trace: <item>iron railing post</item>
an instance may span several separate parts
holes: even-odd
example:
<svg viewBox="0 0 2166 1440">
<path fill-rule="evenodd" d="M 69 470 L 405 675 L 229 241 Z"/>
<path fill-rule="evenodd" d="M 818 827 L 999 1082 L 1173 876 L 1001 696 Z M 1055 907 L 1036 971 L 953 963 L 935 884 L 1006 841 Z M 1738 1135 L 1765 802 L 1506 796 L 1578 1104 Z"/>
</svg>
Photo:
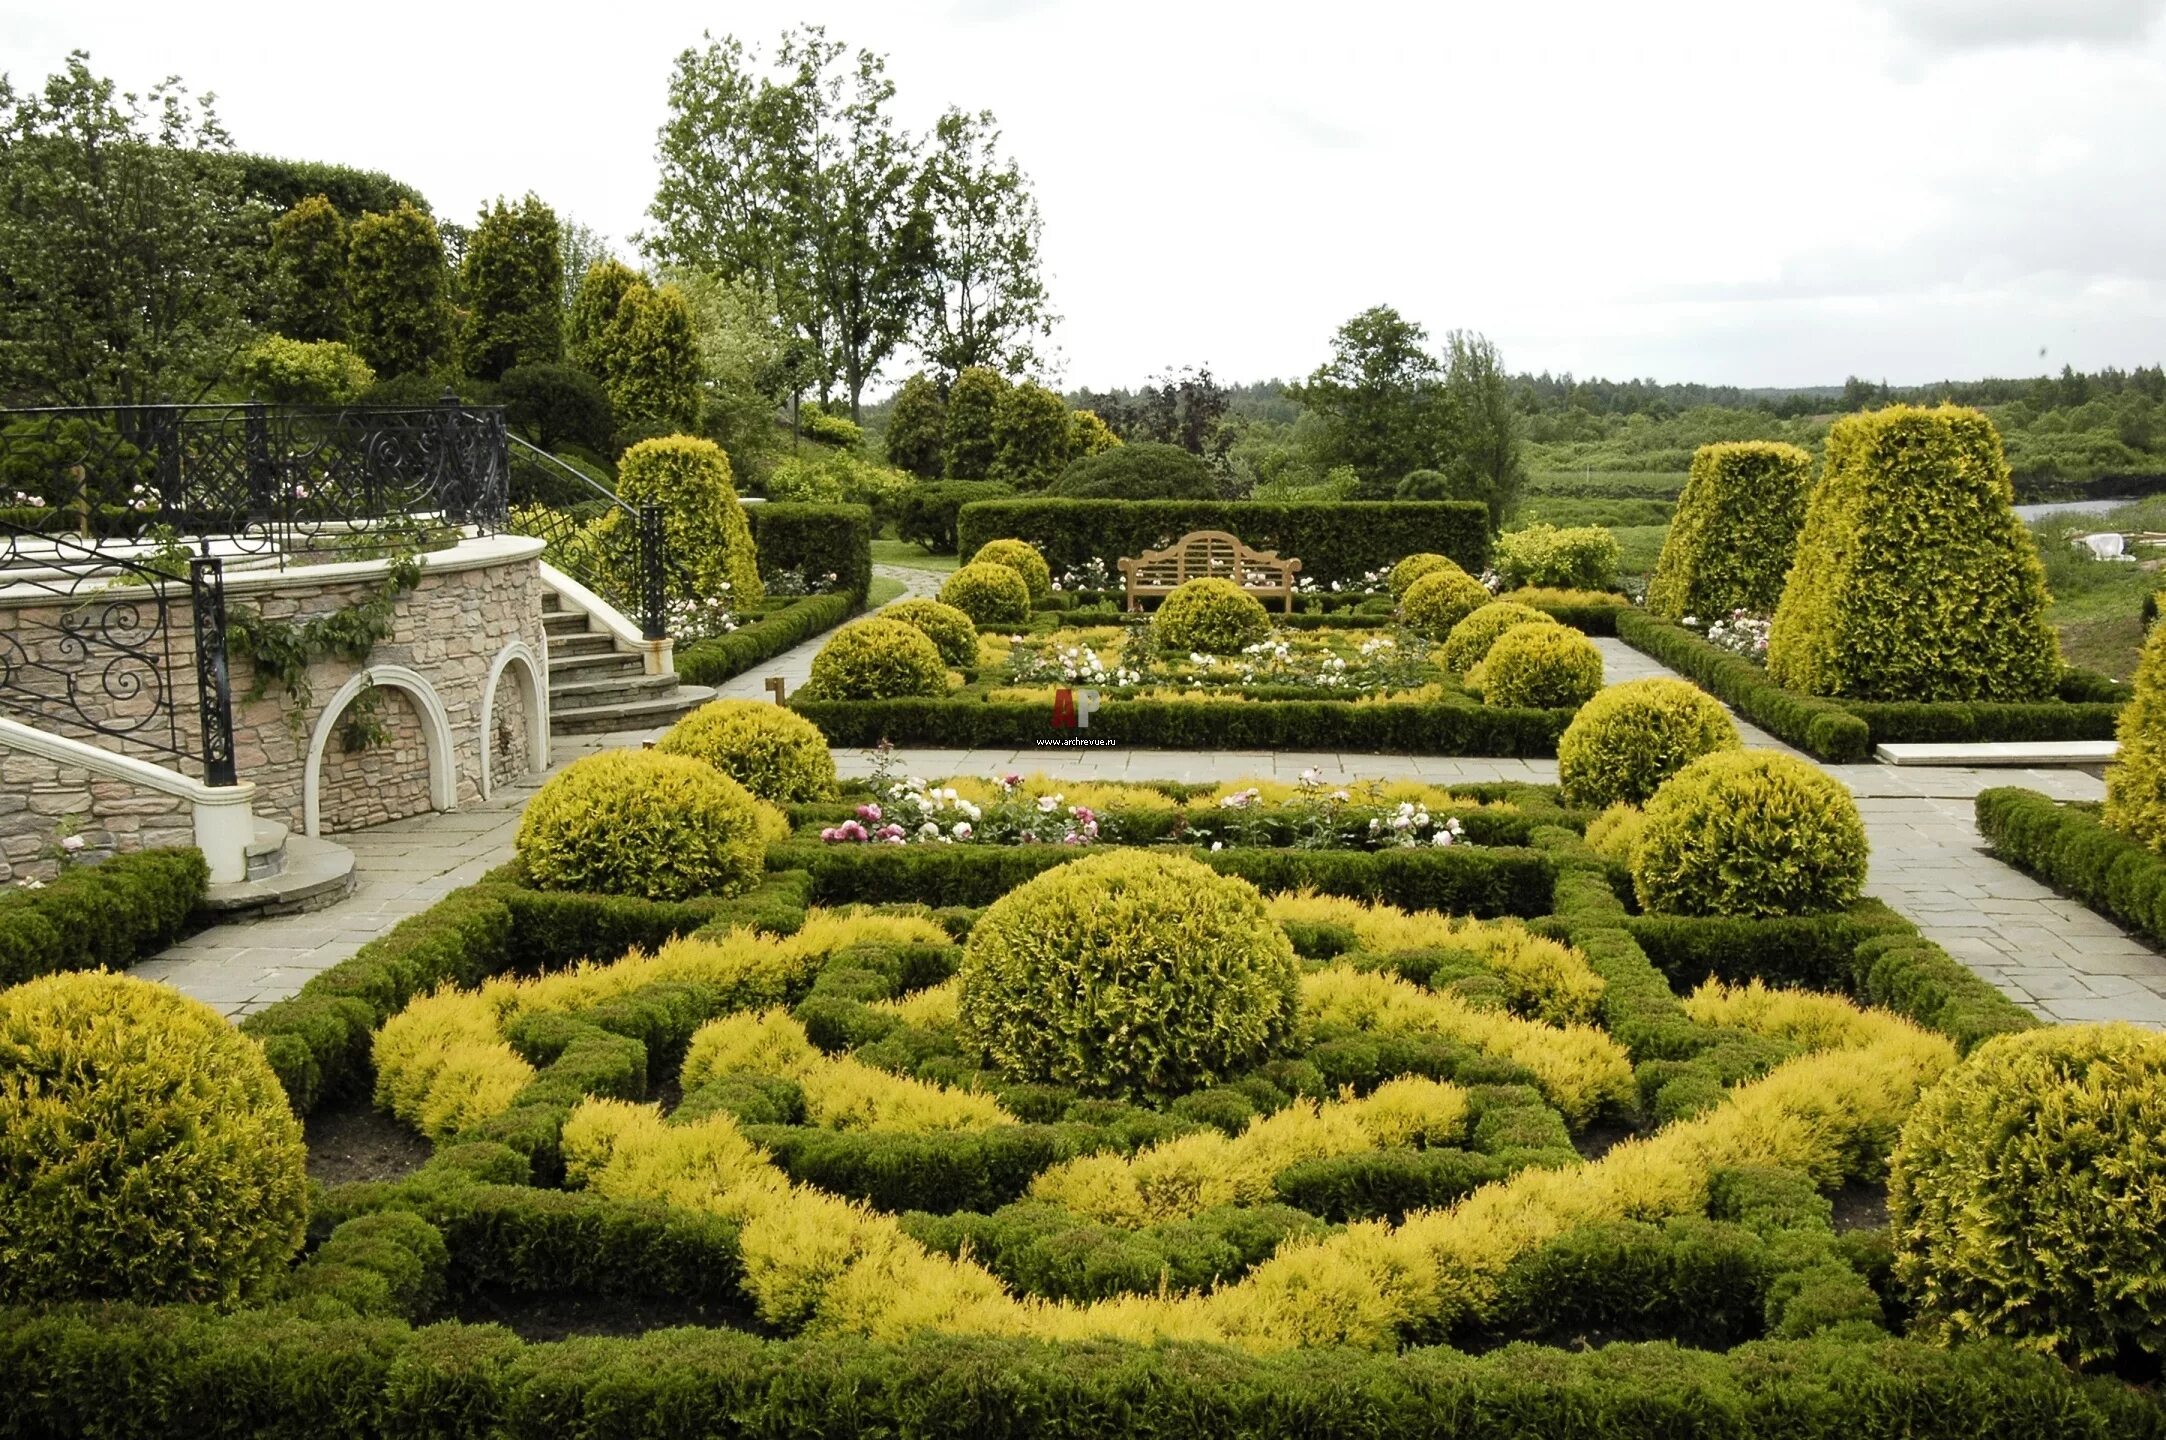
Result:
<svg viewBox="0 0 2166 1440">
<path fill-rule="evenodd" d="M 272 517 L 274 524 L 282 524 L 286 519 L 271 450 L 268 408 L 264 404 L 252 400 L 244 406 L 244 449 L 250 516 Z"/>
<path fill-rule="evenodd" d="M 639 508 L 639 554 L 641 581 L 642 633 L 644 638 L 651 641 L 663 639 L 667 636 L 666 545 L 662 506 L 644 502 Z"/>
<path fill-rule="evenodd" d="M 457 464 L 461 454 L 460 435 L 462 417 L 459 398 L 448 386 L 439 398 L 436 414 L 435 459 L 432 487 L 446 519 L 454 523 L 464 523 L 468 516 L 467 467 Z"/>
<path fill-rule="evenodd" d="M 207 784 L 227 787 L 238 783 L 235 762 L 221 559 L 204 555 L 190 560 L 189 584 L 191 592 L 202 752 Z"/>
</svg>

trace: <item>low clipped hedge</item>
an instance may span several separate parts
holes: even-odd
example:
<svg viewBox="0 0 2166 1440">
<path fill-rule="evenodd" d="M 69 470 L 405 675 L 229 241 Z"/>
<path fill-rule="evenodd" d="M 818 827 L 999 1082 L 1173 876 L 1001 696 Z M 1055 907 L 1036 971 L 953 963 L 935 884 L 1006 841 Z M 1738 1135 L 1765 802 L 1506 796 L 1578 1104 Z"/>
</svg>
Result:
<svg viewBox="0 0 2166 1440">
<path fill-rule="evenodd" d="M 2064 804 L 2034 790 L 2001 786 L 1981 792 L 1974 802 L 1978 828 L 1998 857 L 2105 915 L 2136 929 L 2153 943 L 2166 945 L 2166 857 L 2105 826 L 2095 809 Z"/>
<path fill-rule="evenodd" d="M 201 853 L 193 848 L 152 849 L 113 857 L 95 865 L 73 865 L 41 889 L 10 887 L 0 891 L 0 988 L 53 972 L 97 968 L 122 970 L 163 948 L 179 935 L 207 890 L 209 872 Z"/>
<path fill-rule="evenodd" d="M 1709 978 L 1736 984 L 1759 978 L 1768 984 L 1847 992 L 1854 987 L 1855 950 L 1868 939 L 1890 934 L 1914 935 L 1909 922 L 1877 900 L 1862 900 L 1844 910 L 1825 914 L 1767 918 L 1634 915 L 1620 923 L 1679 993 L 1687 993 Z"/>
<path fill-rule="evenodd" d="M 829 573 L 836 575 L 836 588 L 861 604 L 871 584 L 872 512 L 868 506 L 767 502 L 743 506 L 749 523 L 763 577 L 794 568 L 812 582 Z"/>
<path fill-rule="evenodd" d="M 844 622 L 861 607 L 863 597 L 844 591 L 803 597 L 730 634 L 699 640 L 675 652 L 673 661 L 680 680 L 691 685 L 715 686 Z"/>
</svg>

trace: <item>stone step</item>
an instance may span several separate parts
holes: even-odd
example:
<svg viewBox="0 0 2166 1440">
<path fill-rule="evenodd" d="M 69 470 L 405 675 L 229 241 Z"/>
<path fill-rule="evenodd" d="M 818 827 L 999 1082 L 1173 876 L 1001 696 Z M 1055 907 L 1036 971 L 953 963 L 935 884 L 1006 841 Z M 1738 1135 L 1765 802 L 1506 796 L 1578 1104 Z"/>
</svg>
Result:
<svg viewBox="0 0 2166 1440">
<path fill-rule="evenodd" d="M 289 837 L 289 827 L 281 822 L 254 816 L 253 837 L 244 850 L 246 879 L 250 881 L 267 880 L 282 874 L 286 867 L 286 848 Z"/>
<path fill-rule="evenodd" d="M 276 874 L 208 888 L 200 908 L 218 923 L 251 920 L 318 910 L 337 903 L 351 891 L 355 881 L 353 852 L 331 841 L 284 833 L 280 838 L 282 869 Z M 287 828 L 274 822 L 258 821 L 258 837 L 265 835 L 264 826 L 274 824 L 281 833 Z"/>
<path fill-rule="evenodd" d="M 583 634 L 589 631 L 589 618 L 584 612 L 570 611 L 544 612 L 544 629 L 550 636 Z"/>
<path fill-rule="evenodd" d="M 552 651 L 549 663 L 549 680 L 553 691 L 562 683 L 591 680 L 611 676 L 639 676 L 645 673 L 645 657 L 611 650 L 585 651 L 567 655 Z"/>
<path fill-rule="evenodd" d="M 713 698 L 715 694 L 713 687 L 681 685 L 648 699 L 611 704 L 600 704 L 561 709 L 552 706 L 550 728 L 553 735 L 587 734 L 658 728 L 668 724 Z"/>
<path fill-rule="evenodd" d="M 583 656 L 619 654 L 614 636 L 586 631 L 585 633 L 552 635 L 549 641 L 549 656 L 552 666 L 563 658 Z"/>
<path fill-rule="evenodd" d="M 635 674 L 623 676 L 605 676 L 591 680 L 582 679 L 560 680 L 552 675 L 550 683 L 551 712 L 642 701 L 677 688 L 679 682 L 674 674 L 650 675 Z"/>
<path fill-rule="evenodd" d="M 1888 743 L 1877 747 L 1875 758 L 1882 763 L 1900 766 L 1933 766 L 1957 768 L 2006 767 L 2037 768 L 2098 766 L 2108 764 L 2117 756 L 2117 741 L 2091 741 L 1990 742 L 1986 743 Z"/>
</svg>

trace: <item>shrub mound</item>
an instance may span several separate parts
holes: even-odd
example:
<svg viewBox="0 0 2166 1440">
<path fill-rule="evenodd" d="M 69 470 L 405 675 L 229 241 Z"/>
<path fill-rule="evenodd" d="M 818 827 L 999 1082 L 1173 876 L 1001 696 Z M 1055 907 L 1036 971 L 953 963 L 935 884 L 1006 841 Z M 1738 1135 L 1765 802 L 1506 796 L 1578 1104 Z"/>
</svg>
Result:
<svg viewBox="0 0 2166 1440">
<path fill-rule="evenodd" d="M 1810 488 L 1812 457 L 1803 448 L 1780 442 L 1751 441 L 1710 444 L 1697 449 L 1645 599 L 1648 610 L 1674 622 L 1685 616 L 1718 617 L 1741 609 L 1760 616 L 1773 612 L 1794 557 Z"/>
<path fill-rule="evenodd" d="M 940 601 L 962 612 L 978 625 L 1010 626 L 1021 624 L 1029 615 L 1031 599 L 1028 585 L 1017 571 L 1005 565 L 975 561 L 959 568 L 943 584 L 937 595 Z"/>
<path fill-rule="evenodd" d="M 1842 784 L 1802 759 L 1769 751 L 1726 751 L 1700 757 L 1663 783 L 1646 805 L 1644 829 L 1631 861 L 1635 890 L 1644 909 L 1652 913 L 1766 917 L 1838 910 L 1858 898 L 1866 873 L 1867 841 L 1856 805 Z"/>
<path fill-rule="evenodd" d="M 729 895 L 751 888 L 761 877 L 767 823 L 762 806 L 742 784 L 690 755 L 614 749 L 580 759 L 546 782 L 528 803 L 517 837 L 517 850 L 530 879 L 540 888 L 641 896 L 651 900 L 674 900 L 696 895 Z"/>
<path fill-rule="evenodd" d="M 1400 600 L 1400 617 L 1408 628 L 1433 641 L 1443 642 L 1458 623 L 1493 599 L 1482 583 L 1451 562 L 1445 560 L 1443 568 L 1433 569 L 1417 578 L 1408 586 Z"/>
<path fill-rule="evenodd" d="M 1432 552 L 1421 552 L 1405 556 L 1390 568 L 1387 578 L 1387 584 L 1395 602 L 1403 601 L 1406 591 L 1418 580 L 1427 575 L 1450 568 L 1460 568 L 1448 557 Z"/>
<path fill-rule="evenodd" d="M 1946 1342 L 2000 1335 L 2086 1365 L 2166 1352 L 2166 1252 L 2157 1241 L 2166 1224 L 2166 1160 L 2157 1139 L 2166 1128 L 2166 1036 L 2117 1024 L 2042 1029 L 1990 1039 L 1921 1099 L 1894 1152 L 1888 1197 L 1897 1276 L 1921 1322 Z"/>
<path fill-rule="evenodd" d="M 704 761 L 743 786 L 755 797 L 776 804 L 790 804 L 829 798 L 835 793 L 836 771 L 828 745 L 815 725 L 778 704 L 749 700 L 717 700 L 680 719 L 654 747 L 661 753 L 687 756 Z"/>
<path fill-rule="evenodd" d="M 932 641 L 946 666 L 957 669 L 974 669 L 978 661 L 978 643 L 976 630 L 970 616 L 953 605 L 923 597 L 904 600 L 884 607 L 879 611 L 878 618 L 895 621 L 919 630 Z"/>
<path fill-rule="evenodd" d="M 1509 589 L 1532 587 L 1610 591 L 1616 589 L 1620 552 L 1614 534 L 1604 526 L 1561 528 L 1539 521 L 1520 530 L 1502 535 L 1496 543 L 1493 564 Z"/>
<path fill-rule="evenodd" d="M 1503 631 L 1482 661 L 1482 692 L 1485 705 L 1545 709 L 1574 709 L 1586 703 L 1602 688 L 1603 670 L 1600 652 L 1589 638 L 1574 629 L 1547 620 L 1517 624 Z"/>
<path fill-rule="evenodd" d="M 1269 636 L 1271 628 L 1270 618 L 1260 601 L 1226 578 L 1208 577 L 1185 581 L 1164 599 L 1151 621 L 1156 639 L 1164 649 L 1230 655 Z"/>
<path fill-rule="evenodd" d="M 162 985 L 98 972 L 44 977 L 0 993 L 0 1303 L 77 1299 L 229 1303 L 253 1292 L 283 1270 L 305 1236 L 307 1185 L 302 1130 L 260 1048 L 207 1006 Z"/>
<path fill-rule="evenodd" d="M 1619 801 L 1607 807 L 1589 823 L 1584 838 L 1589 848 L 1602 858 L 1629 867 L 1633 852 L 1644 830 L 1645 814 L 1635 805 Z"/>
<path fill-rule="evenodd" d="M 1075 499 L 1167 500 L 1216 498 L 1217 489 L 1208 463 L 1180 446 L 1158 443 L 1122 444 L 1075 460 L 1046 488 L 1046 495 Z"/>
<path fill-rule="evenodd" d="M 2061 671 L 2055 632 L 2046 622 L 2045 572 L 2028 532 L 2012 508 L 2012 483 L 1999 436 L 1986 416 L 1967 408 L 1897 406 L 1837 420 L 1827 434 L 1824 474 L 1812 493 L 1789 580 L 1774 615 L 1767 656 L 1767 676 L 1785 689 L 1812 695 L 1891 701 L 2035 701 L 2053 697 Z"/>
<path fill-rule="evenodd" d="M 1688 682 L 1659 676 L 1610 686 L 1587 703 L 1568 726 L 1558 744 L 1559 784 L 1566 804 L 1594 809 L 1618 802 L 1644 804 L 1671 775 L 1703 755 L 1742 748 L 1735 726 L 1722 704 Z"/>
<path fill-rule="evenodd" d="M 945 694 L 948 682 L 947 669 L 935 644 L 922 630 L 903 622 L 874 616 L 851 624 L 837 631 L 814 657 L 808 683 L 801 693 L 822 700 L 877 700 Z M 1020 580 L 999 567 L 988 567 L 1020 587 Z"/>
<path fill-rule="evenodd" d="M 1015 571 L 1024 581 L 1032 604 L 1046 598 L 1051 592 L 1051 572 L 1045 557 L 1034 547 L 1020 539 L 997 539 L 982 545 L 971 558 L 971 564 L 993 564 L 1005 566 Z"/>
<path fill-rule="evenodd" d="M 2118 747 L 2116 763 L 2107 770 L 2107 795 L 2102 818 L 2105 824 L 2155 851 L 2166 851 L 2166 625 L 2154 625 L 2146 639 L 2134 682 L 2132 701 L 2123 709 L 2116 723 Z"/>
<path fill-rule="evenodd" d="M 1496 641 L 1509 629 L 1520 624 L 1557 623 L 1544 612 L 1512 601 L 1493 601 L 1483 605 L 1453 626 L 1446 638 L 1439 657 L 1441 665 L 1449 672 L 1463 674 L 1485 658 Z"/>
<path fill-rule="evenodd" d="M 1057 867 L 1016 888 L 989 906 L 970 931 L 961 971 L 960 1017 L 965 1033 L 1005 1071 L 1021 1080 L 1069 1084 L 1095 1093 L 1173 1095 L 1204 1085 L 1265 1059 L 1297 1021 L 1299 964 L 1282 929 L 1270 920 L 1257 890 L 1244 879 L 1222 876 L 1186 856 L 1120 849 Z"/>
</svg>

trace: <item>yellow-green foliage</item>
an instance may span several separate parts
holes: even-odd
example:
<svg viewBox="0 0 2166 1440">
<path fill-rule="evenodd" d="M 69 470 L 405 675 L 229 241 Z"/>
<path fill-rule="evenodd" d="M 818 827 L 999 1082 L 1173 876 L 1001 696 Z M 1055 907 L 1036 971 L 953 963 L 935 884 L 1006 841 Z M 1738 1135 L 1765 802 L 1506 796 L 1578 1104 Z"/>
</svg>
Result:
<svg viewBox="0 0 2166 1440">
<path fill-rule="evenodd" d="M 724 595 L 741 604 L 764 599 L 753 537 L 733 484 L 729 457 L 712 441 L 682 434 L 641 441 L 625 451 L 618 464 L 617 493 L 631 507 L 653 502 L 662 508 L 665 539 L 672 566 L 688 577 L 696 596 Z M 604 551 L 636 565 L 636 548 L 604 531 Z M 604 523 L 628 531 L 632 522 L 614 509 Z M 619 577 L 630 588 L 636 584 L 636 575 Z"/>
<path fill-rule="evenodd" d="M 1399 599 L 1400 618 L 1409 629 L 1433 641 L 1444 642 L 1458 623 L 1492 600 L 1490 593 L 1482 583 L 1448 560 L 1443 568 L 1434 569 L 1416 578 Z"/>
<path fill-rule="evenodd" d="M 1657 676 L 1608 686 L 1581 708 L 1566 729 L 1558 744 L 1559 784 L 1566 804 L 1596 808 L 1619 802 L 1643 805 L 1671 775 L 1705 754 L 1742 748 L 1736 727 L 1721 704 L 1689 682 Z"/>
<path fill-rule="evenodd" d="M 1423 1078 L 1405 1077 L 1387 1082 L 1365 1099 L 1346 1098 L 1320 1106 L 1306 1099 L 1255 1120 L 1236 1137 L 1210 1129 L 1162 1142 L 1132 1156 L 1114 1153 L 1080 1157 L 1042 1172 L 1030 1187 L 1031 1198 L 1054 1202 L 1103 1223 L 1133 1227 L 1189 1218 L 1221 1205 L 1256 1205 L 1274 1198 L 1274 1177 L 1297 1163 L 1395 1146 L 1450 1143 L 1463 1137 L 1468 1111 L 1465 1093 L 1454 1086 Z"/>
<path fill-rule="evenodd" d="M 503 1040 L 498 1007 L 481 993 L 446 990 L 415 1000 L 381 1027 L 374 1040 L 375 1104 L 433 1139 L 443 1139 L 509 1108 L 514 1098 L 534 1077 L 534 1069 Z"/>
<path fill-rule="evenodd" d="M 1637 806 L 1621 801 L 1607 807 L 1589 823 L 1585 836 L 1587 846 L 1603 859 L 1628 866 L 1644 827 L 1645 815 Z"/>
<path fill-rule="evenodd" d="M 1301 978 L 1302 1015 L 1312 1024 L 1332 1024 L 1389 1035 L 1432 1035 L 1467 1043 L 1486 1053 L 1510 1059 L 1532 1071 L 1543 1094 L 1576 1128 L 1593 1119 L 1605 1105 L 1628 1105 L 1635 1095 L 1628 1053 L 1603 1031 L 1587 1026 L 1554 1026 L 1472 1006 L 1456 996 L 1428 990 L 1394 977 L 1336 965 Z"/>
<path fill-rule="evenodd" d="M 1462 674 L 1484 659 L 1496 641 L 1508 630 L 1522 623 L 1557 623 L 1544 612 L 1510 601 L 1493 601 L 1479 607 L 1452 628 L 1441 649 L 1439 661 L 1447 671 Z"/>
<path fill-rule="evenodd" d="M 1165 598 L 1152 620 L 1152 634 L 1162 648 L 1179 652 L 1231 655 L 1270 636 L 1270 618 L 1259 600 L 1229 579 L 1204 577 L 1184 582 Z"/>
<path fill-rule="evenodd" d="M 2104 823 L 2156 851 L 2166 851 L 2166 625 L 2154 625 L 2145 643 L 2136 675 L 2132 700 L 2122 709 L 2117 724 L 2118 750 L 2116 763 L 2108 768 Z"/>
<path fill-rule="evenodd" d="M 1455 562 L 1445 556 L 1431 552 L 1421 552 L 1403 557 L 1391 569 L 1387 578 L 1387 584 L 1395 602 L 1403 601 L 1406 591 L 1418 580 L 1429 574 L 1448 569 L 1459 569 Z"/>
<path fill-rule="evenodd" d="M 1838 419 L 1827 433 L 1824 474 L 1813 490 L 1790 577 L 1774 616 L 1767 658 L 1769 676 L 1779 685 L 1809 694 L 1903 701 L 2027 701 L 2051 697 L 2060 674 L 2057 640 L 2044 615 L 2048 601 L 2044 571 L 2029 534 L 2012 510 L 2012 488 L 1999 437 L 1988 418 L 1973 409 L 1897 407 Z"/>
<path fill-rule="evenodd" d="M 1646 606 L 1654 613 L 1675 622 L 1688 614 L 1713 620 L 1739 610 L 1765 616 L 1775 609 L 1794 556 L 1811 483 L 1812 456 L 1800 447 L 1780 442 L 1750 441 L 1703 445 L 1696 452 L 1647 593 Z"/>
<path fill-rule="evenodd" d="M 1031 603 L 1044 599 L 1051 593 L 1051 573 L 1048 563 L 1040 552 L 1027 542 L 1017 539 L 997 539 L 984 543 L 971 558 L 972 564 L 983 563 L 1001 565 L 1013 570 L 1024 580 Z"/>
<path fill-rule="evenodd" d="M 835 792 L 836 771 L 826 739 L 814 724 L 780 705 L 750 700 L 717 700 L 680 719 L 654 747 L 662 753 L 690 756 L 708 763 L 746 788 L 753 796 L 779 805 L 831 798 Z"/>
<path fill-rule="evenodd" d="M 979 640 L 971 617 L 955 607 L 937 600 L 920 597 L 905 600 L 883 607 L 879 613 L 880 618 L 909 625 L 922 631 L 934 644 L 945 664 L 956 669 L 976 669 L 979 659 Z"/>
<path fill-rule="evenodd" d="M 1895 1271 L 1923 1326 L 1947 1342 L 1997 1336 L 2083 1364 L 2107 1364 L 2166 1352 L 2166 1159 L 2159 1145 L 2166 1128 L 2166 1036 L 2120 1024 L 2042 1029 L 1990 1039 L 1924 1098 L 1902 1133 L 1890 1176 L 1889 1209 L 1896 1246 Z"/>
<path fill-rule="evenodd" d="M 1495 546 L 1492 563 L 1509 590 L 1525 587 L 1550 587 L 1607 592 L 1615 589 L 1621 552 L 1613 532 L 1602 526 L 1560 528 L 1545 522 L 1538 522 L 1500 536 Z"/>
<path fill-rule="evenodd" d="M 1141 783 L 1080 781 L 1070 778 L 1055 779 L 1037 771 L 1019 780 L 1012 793 L 1033 799 L 1057 794 L 1063 806 L 1084 806 L 1101 813 L 1120 810 L 1171 813 L 1178 803 L 1161 790 Z M 995 780 L 979 776 L 954 776 L 941 783 L 956 790 L 962 798 L 981 804 L 993 803 L 1005 793 Z"/>
<path fill-rule="evenodd" d="M 799 1023 L 783 1010 L 729 1015 L 708 1023 L 694 1034 L 682 1068 L 681 1085 L 687 1090 L 726 1074 L 745 1073 L 797 1080 L 804 1094 L 807 1118 L 812 1124 L 832 1129 L 925 1132 L 980 1128 L 1013 1121 L 990 1095 L 963 1091 L 877 1069 L 846 1057 L 829 1058 L 813 1047 Z"/>
<path fill-rule="evenodd" d="M 1542 586 L 1529 586 L 1512 591 L 1513 602 L 1528 606 L 1546 609 L 1575 609 L 1597 607 L 1619 608 L 1631 604 L 1625 596 L 1614 591 L 1600 591 Z"/>
<path fill-rule="evenodd" d="M 1352 929 L 1359 949 L 1379 953 L 1431 948 L 1448 948 L 1465 952 L 1510 985 L 1512 1010 L 1555 1023 L 1590 1022 L 1607 985 L 1577 950 L 1531 932 L 1514 919 L 1479 920 L 1427 911 L 1414 912 L 1340 896 L 1282 893 L 1266 899 L 1266 910 L 1274 921 L 1340 925 Z"/>
<path fill-rule="evenodd" d="M 948 687 L 948 671 L 935 644 L 923 631 L 905 623 L 876 616 L 845 626 L 833 634 L 814 657 L 805 694 L 824 700 L 873 700 L 944 694 Z M 1012 571 L 999 571 L 1012 580 Z"/>
<path fill-rule="evenodd" d="M 1021 624 L 1030 614 L 1031 598 L 1027 583 L 1014 568 L 990 562 L 974 561 L 959 568 L 943 583 L 938 593 L 941 602 L 961 611 L 978 625 L 1011 626 Z"/>
<path fill-rule="evenodd" d="M 960 981 L 952 978 L 946 982 L 894 998 L 872 1002 L 873 1008 L 891 1012 L 908 1024 L 928 1028 L 959 1026 Z"/>
<path fill-rule="evenodd" d="M 736 781 L 703 762 L 684 756 L 614 749 L 582 758 L 545 783 L 527 804 L 517 836 L 517 850 L 531 880 L 541 888 L 595 891 L 669 900 L 704 894 L 730 895 L 752 887 L 763 873 L 765 844 L 775 836 L 775 815 Z"/>
<path fill-rule="evenodd" d="M 1890 1011 L 1862 1007 L 1840 995 L 1814 991 L 1770 988 L 1757 979 L 1735 986 L 1709 979 L 1683 1003 L 1689 1018 L 1706 1025 L 1742 1030 L 1791 1043 L 1809 1051 L 1878 1046 L 1913 1046 L 1925 1051 L 1946 1048 L 1945 1066 L 1956 1058 L 1951 1042 Z"/>
<path fill-rule="evenodd" d="M 1285 934 L 1268 920 L 1262 899 L 1245 879 L 1221 875 L 1185 856 L 1140 850 L 1113 850 L 1087 856 L 1039 875 L 993 902 L 971 929 L 961 970 L 960 1016 L 965 1034 L 1010 1075 L 1110 1093 L 1179 1094 L 1260 1061 L 1289 1033 L 1297 1013 L 1297 961 Z"/>
<path fill-rule="evenodd" d="M 1377 781 L 1347 786 L 1350 804 L 1388 806 L 1409 802 L 1432 811 L 1486 809 L 1510 812 L 1518 808 L 1507 801 L 1483 802 L 1457 795 L 1445 788 L 1414 780 Z M 1251 790 L 1257 791 L 1254 803 L 1273 808 L 1294 800 L 1317 798 L 1319 789 L 1264 777 L 1220 782 L 1191 798 L 1184 807 L 1196 818 L 1212 817 L 1214 823 L 1223 819 L 1222 799 Z"/>
<path fill-rule="evenodd" d="M 48 976 L 0 991 L 0 1303 L 71 1299 L 229 1303 L 252 1293 L 283 1270 L 303 1239 L 307 1188 L 302 1131 L 259 1047 L 207 1006 L 163 985 L 100 972 Z"/>
<path fill-rule="evenodd" d="M 1867 839 L 1857 806 L 1844 785 L 1808 762 L 1773 751 L 1731 751 L 1702 756 L 1665 782 L 1645 806 L 1645 823 L 1631 862 L 1635 889 L 1643 907 L 1654 914 L 1777 916 L 1840 910 L 1860 895 L 1867 868 Z"/>
<path fill-rule="evenodd" d="M 1483 697 L 1485 705 L 1545 709 L 1577 709 L 1602 689 L 1603 667 L 1600 652 L 1590 639 L 1579 631 L 1547 620 L 1517 624 L 1503 631 L 1481 660 Z"/>
</svg>

